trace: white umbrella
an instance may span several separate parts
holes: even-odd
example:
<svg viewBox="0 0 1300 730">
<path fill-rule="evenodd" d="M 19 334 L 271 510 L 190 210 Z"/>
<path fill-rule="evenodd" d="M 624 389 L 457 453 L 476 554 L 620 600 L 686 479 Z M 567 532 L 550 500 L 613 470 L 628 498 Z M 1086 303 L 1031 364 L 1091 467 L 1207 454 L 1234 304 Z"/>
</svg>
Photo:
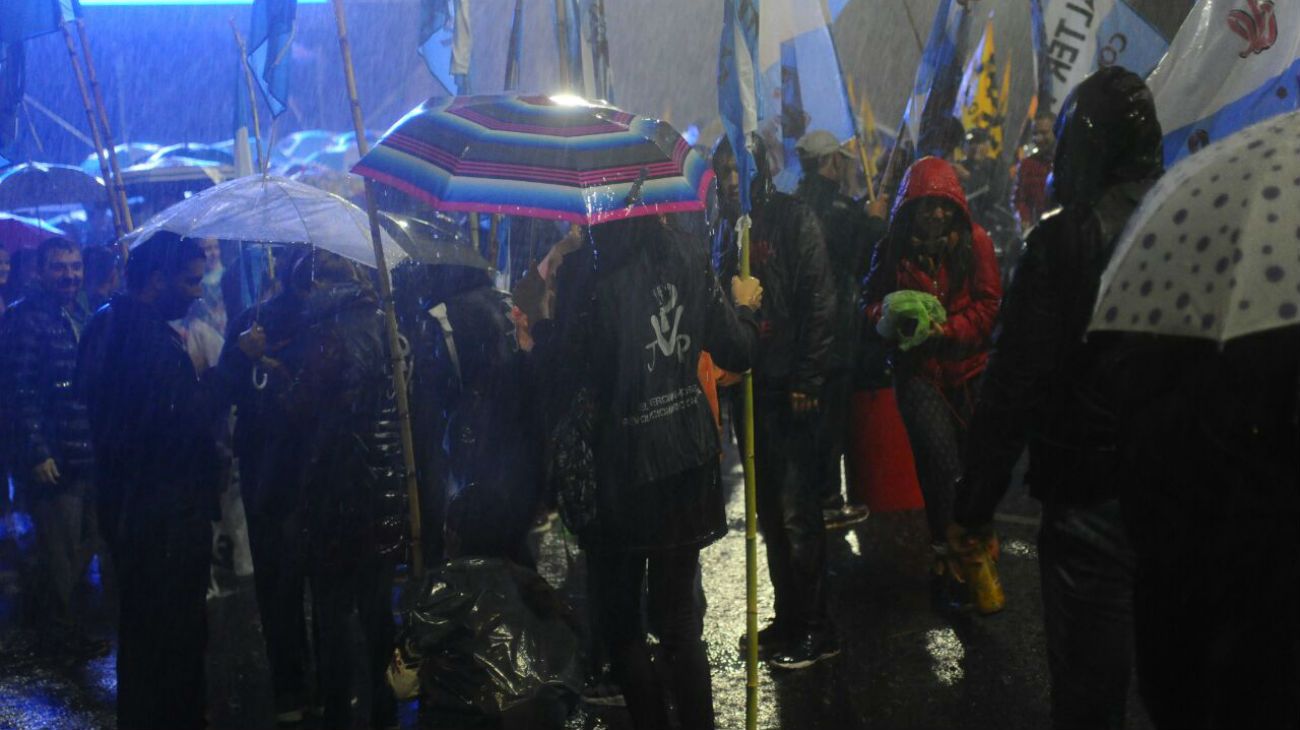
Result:
<svg viewBox="0 0 1300 730">
<path fill-rule="evenodd" d="M 1138 332 L 1226 341 L 1260 331 L 1300 324 L 1300 111 L 1263 121 L 1197 152 L 1176 165 L 1150 191 L 1129 222 L 1103 276 L 1089 331 Z"/>
<path fill-rule="evenodd" d="M 126 238 L 133 249 L 162 229 L 190 238 L 213 238 L 264 243 L 305 244 L 333 253 L 371 268 L 376 266 L 367 213 L 343 198 L 312 186 L 282 177 L 253 175 L 228 181 L 203 191 L 162 211 Z M 387 266 L 391 268 L 406 259 L 406 255 L 387 233 L 381 232 Z"/>
</svg>

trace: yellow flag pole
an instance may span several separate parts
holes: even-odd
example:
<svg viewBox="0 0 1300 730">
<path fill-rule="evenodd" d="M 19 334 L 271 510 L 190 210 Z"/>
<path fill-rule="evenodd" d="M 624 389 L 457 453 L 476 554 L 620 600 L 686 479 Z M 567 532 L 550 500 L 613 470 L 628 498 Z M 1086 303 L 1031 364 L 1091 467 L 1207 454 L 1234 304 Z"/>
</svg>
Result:
<svg viewBox="0 0 1300 730">
<path fill-rule="evenodd" d="M 844 81 L 851 115 L 854 122 L 854 129 L 857 142 L 857 148 L 867 186 L 868 200 L 874 200 L 876 195 L 868 157 L 866 132 L 862 126 L 862 120 L 858 118 L 856 111 L 858 106 L 853 78 L 845 76 Z"/>
<path fill-rule="evenodd" d="M 109 189 L 116 192 L 122 212 L 122 222 L 126 231 L 130 232 L 134 227 L 126 193 L 124 181 L 121 176 L 120 166 L 117 158 L 114 140 L 109 122 L 105 104 L 84 22 L 81 18 L 76 18 L 76 24 L 81 47 L 85 60 L 87 77 L 89 81 L 103 134 L 104 141 L 109 150 L 108 161 L 114 179 L 109 185 Z"/>
<path fill-rule="evenodd" d="M 395 387 L 408 501 L 412 576 L 417 579 L 423 575 L 422 531 L 420 503 L 414 455 L 414 447 L 410 416 L 408 386 L 402 353 L 404 349 L 397 325 L 391 279 L 381 242 L 381 233 L 376 199 L 371 181 L 365 180 L 365 195 L 371 238 L 377 266 L 383 310 L 385 315 L 391 364 Z M 363 157 L 369 152 L 369 145 L 366 139 L 347 30 L 344 0 L 332 0 L 343 61 L 346 85 L 352 113 L 358 152 Z"/>
<path fill-rule="evenodd" d="M 114 185 L 110 167 L 105 153 L 104 144 L 96 118 L 88 86 L 77 55 L 73 36 L 65 21 L 60 26 L 81 97 L 101 173 L 104 180 L 113 220 L 115 232 L 119 239 L 129 230 L 125 226 L 117 190 Z M 121 252 L 124 257 L 128 254 L 124 245 Z M 115 150 L 109 149 L 107 155 L 115 155 Z"/>
<path fill-rule="evenodd" d="M 746 730 L 756 730 L 759 698 L 758 672 L 757 537 L 755 453 L 755 426 L 753 376 L 751 370 L 744 373 L 742 382 L 744 401 L 742 432 L 742 452 L 745 495 L 746 600 Z M 743 214 L 737 223 L 737 231 L 740 242 L 740 272 L 742 277 L 750 277 L 750 217 Z"/>
</svg>

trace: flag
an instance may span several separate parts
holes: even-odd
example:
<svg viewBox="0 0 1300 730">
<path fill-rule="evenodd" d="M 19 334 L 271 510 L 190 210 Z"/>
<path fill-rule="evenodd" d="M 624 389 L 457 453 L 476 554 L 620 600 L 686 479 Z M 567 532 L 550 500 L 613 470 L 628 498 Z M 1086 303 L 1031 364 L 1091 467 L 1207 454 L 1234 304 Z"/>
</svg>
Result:
<svg viewBox="0 0 1300 730">
<path fill-rule="evenodd" d="M 586 95 L 583 59 L 583 48 L 584 40 L 581 30 L 582 22 L 581 11 L 576 0 L 555 0 L 555 23 L 557 46 L 561 61 L 561 82 L 571 93 L 581 96 Z"/>
<path fill-rule="evenodd" d="M 1171 164 L 1190 152 L 1263 119 L 1297 109 L 1300 98 L 1300 22 L 1291 3 L 1276 11 L 1273 3 L 1266 0 L 1199 0 L 1183 23 L 1164 58 L 1150 76 L 1147 83 L 1154 94 L 1158 116 L 1165 131 L 1166 164 Z"/>
<path fill-rule="evenodd" d="M 774 183 L 780 192 L 793 193 L 802 174 L 802 169 L 796 148 L 797 141 L 806 133 L 809 120 L 803 105 L 796 48 L 793 41 L 787 41 L 781 44 L 781 104 L 780 108 L 781 132 L 784 165 L 781 171 L 775 176 Z"/>
<path fill-rule="evenodd" d="M 278 117 L 287 107 L 291 77 L 291 48 L 295 31 L 297 0 L 253 0 L 248 60 L 252 67 L 255 79 L 262 92 L 273 117 Z"/>
<path fill-rule="evenodd" d="M 615 102 L 611 73 L 609 65 L 609 51 L 604 0 L 592 0 L 590 8 L 590 43 L 592 59 L 594 88 L 596 97 L 611 104 Z"/>
<path fill-rule="evenodd" d="M 992 156 L 997 157 L 1001 155 L 1004 132 L 1005 96 L 1009 88 L 1009 74 L 1004 72 L 999 76 L 993 21 L 989 18 L 978 46 L 967 63 L 962 78 L 954 108 L 954 115 L 960 118 L 965 129 L 983 128 L 988 130 L 993 140 Z"/>
<path fill-rule="evenodd" d="M 784 119 L 785 93 L 788 83 L 787 70 L 794 69 L 801 94 L 801 107 L 807 119 L 806 128 L 829 131 L 842 141 L 847 141 L 855 135 L 855 126 L 833 37 L 820 0 L 763 0 L 763 21 L 760 29 L 758 59 L 761 72 L 759 95 L 774 103 Z"/>
<path fill-rule="evenodd" d="M 42 35 L 58 31 L 61 23 L 74 21 L 82 16 L 80 0 L 3 0 L 0 4 L 0 43 L 10 43 L 19 42 Z"/>
<path fill-rule="evenodd" d="M 953 0 L 941 0 L 934 19 L 915 78 L 913 89 L 905 108 L 902 126 L 906 128 L 920 155 L 924 153 L 920 148 L 923 134 L 931 129 L 935 122 L 950 115 L 960 82 L 969 12 L 963 6 L 954 13 Z"/>
<path fill-rule="evenodd" d="M 472 52 L 471 18 L 468 0 L 421 0 L 421 28 L 419 37 L 423 39 L 418 49 L 430 72 L 449 94 L 470 94 L 469 83 L 470 63 Z"/>
<path fill-rule="evenodd" d="M 504 86 L 505 90 L 509 91 L 518 89 L 522 49 L 523 0 L 515 0 L 515 4 L 510 36 L 508 45 Z"/>
<path fill-rule="evenodd" d="M 1119 65 L 1145 77 L 1156 65 L 1168 47 L 1168 42 L 1141 16 L 1122 0 L 1093 0 L 1087 3 L 1076 0 L 1042 0 L 1041 10 L 1043 81 L 1038 105 L 1055 113 L 1059 111 L 1059 102 L 1086 77 L 1101 67 Z"/>
<path fill-rule="evenodd" d="M 0 43 L 0 169 L 13 164 L 19 128 L 18 112 L 25 92 L 25 56 L 23 42 Z"/>
<path fill-rule="evenodd" d="M 1034 87 L 1028 115 L 1030 125 L 1040 105 L 1046 110 L 1051 108 L 1047 101 L 1051 95 L 1049 68 L 1045 61 L 1047 47 L 1045 21 L 1043 17 L 1042 0 L 1030 0 L 1031 30 L 1033 50 L 1031 55 Z"/>
<path fill-rule="evenodd" d="M 720 116 L 736 160 L 741 182 L 740 193 L 742 214 L 748 214 L 751 206 L 750 185 L 757 171 L 752 152 L 751 136 L 758 130 L 758 120 L 761 114 L 761 100 L 757 94 L 759 15 L 759 0 L 723 0 L 724 10 L 723 28 L 721 36 L 718 70 L 718 91 Z"/>
</svg>

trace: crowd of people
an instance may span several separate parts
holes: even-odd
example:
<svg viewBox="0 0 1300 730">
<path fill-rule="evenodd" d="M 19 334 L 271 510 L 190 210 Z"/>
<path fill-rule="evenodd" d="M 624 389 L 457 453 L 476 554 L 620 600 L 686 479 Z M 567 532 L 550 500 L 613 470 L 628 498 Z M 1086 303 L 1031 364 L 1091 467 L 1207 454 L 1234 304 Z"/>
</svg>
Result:
<svg viewBox="0 0 1300 730">
<path fill-rule="evenodd" d="M 1027 446 L 1032 492 L 1043 504 L 1039 554 L 1055 728 L 1121 728 L 1135 656 L 1142 695 L 1157 727 L 1295 727 L 1300 673 L 1297 423 L 1300 347 L 1293 327 L 1224 346 L 1129 335 L 1084 336 L 1103 271 L 1127 219 L 1162 172 L 1161 127 L 1140 77 L 1112 67 L 1091 76 L 1063 102 L 1060 116 L 1033 120 L 1033 148 L 1011 176 L 989 156 L 987 131 L 969 130 L 962 159 L 922 156 L 868 201 L 844 194 L 856 160 L 829 132 L 811 131 L 796 146 L 804 174 L 793 195 L 775 190 L 763 138 L 753 137 L 757 176 L 743 181 L 729 140 L 711 150 L 719 201 L 711 242 L 691 215 L 647 216 L 569 230 L 508 294 L 481 268 L 406 263 L 394 272 L 396 311 L 405 343 L 422 541 L 411 545 L 398 401 L 373 271 L 311 247 L 251 247 L 160 232 L 132 249 L 123 265 L 113 251 L 50 238 L 35 250 L 0 313 L 0 421 L 16 506 L 33 519 L 37 556 L 26 587 L 42 650 L 84 660 L 110 650 L 79 628 L 75 593 L 93 555 L 118 598 L 117 693 L 119 728 L 203 728 L 205 621 L 213 531 L 225 490 L 241 493 L 278 721 L 296 724 L 318 702 L 325 727 L 396 727 L 391 669 L 413 659 L 394 622 L 394 579 L 415 548 L 433 576 L 446 561 L 472 557 L 535 568 L 527 537 L 537 515 L 557 508 L 586 555 L 592 679 L 607 665 L 637 729 L 715 726 L 698 555 L 726 531 L 720 452 L 744 413 L 737 373 L 753 371 L 757 505 L 776 613 L 758 637 L 761 657 L 776 671 L 798 671 L 835 657 L 841 646 L 827 608 L 826 530 L 864 520 L 867 511 L 841 481 L 854 390 L 892 387 L 910 444 L 929 528 L 933 608 L 944 613 L 971 609 L 963 560 L 997 550 L 993 515 Z M 751 276 L 740 275 L 741 185 L 750 185 Z M 352 700 L 358 676 L 369 686 L 368 718 Z M 309 682 L 304 658 L 313 645 L 319 676 Z M 1024 248 L 994 238 L 1023 229 Z M 365 641 L 354 647 L 349 626 L 355 615 Z M 0 286 L 10 278 L 8 254 L 0 254 Z M 503 727 L 539 726 L 507 715 Z"/>
</svg>

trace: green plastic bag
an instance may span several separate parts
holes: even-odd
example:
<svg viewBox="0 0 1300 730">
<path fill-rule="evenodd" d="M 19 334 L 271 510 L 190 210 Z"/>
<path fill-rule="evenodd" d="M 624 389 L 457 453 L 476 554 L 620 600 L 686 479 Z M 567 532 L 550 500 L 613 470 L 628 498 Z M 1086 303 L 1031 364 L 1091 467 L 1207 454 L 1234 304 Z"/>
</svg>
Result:
<svg viewBox="0 0 1300 730">
<path fill-rule="evenodd" d="M 887 295 L 883 301 L 882 315 L 876 329 L 885 339 L 897 341 L 901 350 L 906 351 L 919 346 L 941 330 L 941 326 L 946 320 L 946 311 L 940 301 L 933 294 L 912 290 L 900 290 Z"/>
</svg>

